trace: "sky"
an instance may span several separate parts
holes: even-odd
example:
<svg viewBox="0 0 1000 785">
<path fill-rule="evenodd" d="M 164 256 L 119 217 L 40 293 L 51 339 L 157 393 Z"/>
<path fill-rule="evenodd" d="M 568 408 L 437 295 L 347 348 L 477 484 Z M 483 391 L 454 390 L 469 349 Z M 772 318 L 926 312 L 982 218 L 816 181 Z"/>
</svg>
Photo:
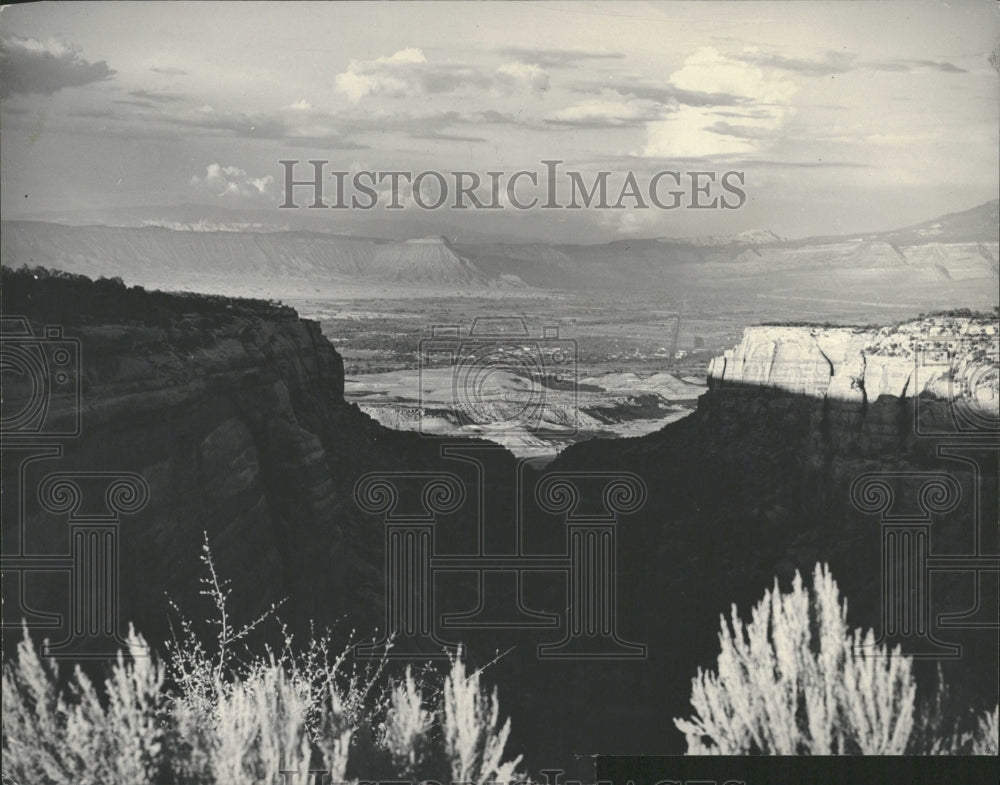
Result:
<svg viewBox="0 0 1000 785">
<path fill-rule="evenodd" d="M 761 228 L 792 238 L 896 228 L 996 199 L 1000 185 L 1000 75 L 989 59 L 1000 38 L 1000 4 L 989 0 L 938 2 L 784 2 L 288 3 L 41 3 L 4 7 L 0 16 L 0 204 L 5 218 L 44 217 L 72 211 L 194 204 L 213 217 L 224 207 L 284 220 L 284 161 L 318 159 L 336 171 L 488 171 L 544 170 L 543 159 L 583 173 L 612 172 L 612 202 L 627 171 L 643 185 L 658 171 L 742 171 L 746 201 L 737 209 L 689 209 L 690 194 L 678 210 L 638 209 L 633 199 L 621 209 L 517 210 L 501 198 L 502 210 L 422 210 L 405 198 L 403 211 L 363 210 L 297 211 L 325 230 L 364 233 L 377 220 L 411 222 L 415 233 L 434 225 L 465 225 L 510 238 L 592 242 L 639 237 L 726 234 Z"/>
</svg>

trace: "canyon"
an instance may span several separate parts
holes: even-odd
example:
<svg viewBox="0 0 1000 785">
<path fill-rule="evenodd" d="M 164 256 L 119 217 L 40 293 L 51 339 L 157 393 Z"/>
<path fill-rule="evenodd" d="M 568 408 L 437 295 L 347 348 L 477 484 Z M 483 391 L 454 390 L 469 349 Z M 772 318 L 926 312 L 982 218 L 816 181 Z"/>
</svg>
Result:
<svg viewBox="0 0 1000 785">
<path fill-rule="evenodd" d="M 570 444 L 589 439 L 644 435 L 690 414 L 706 386 L 694 380 L 686 381 L 663 371 L 642 377 L 630 372 L 578 377 L 562 388 L 547 386 L 529 368 L 518 364 L 489 371 L 480 364 L 468 369 L 443 367 L 348 376 L 344 395 L 365 413 L 394 430 L 412 430 L 451 438 L 476 437 L 502 445 L 518 458 L 532 458 L 541 466 Z"/>
<path fill-rule="evenodd" d="M 852 625 L 881 627 L 882 527 L 876 508 L 851 495 L 858 479 L 876 473 L 903 515 L 920 516 L 922 477 L 947 473 L 957 505 L 931 517 L 934 555 L 997 554 L 997 317 L 969 312 L 938 314 L 887 326 L 760 325 L 747 329 L 738 344 L 711 362 L 707 388 L 689 416 L 645 436 L 586 441 L 566 448 L 542 472 L 520 467 L 513 454 L 488 442 L 389 429 L 346 399 L 343 359 L 318 326 L 284 305 L 212 295 L 172 294 L 45 270 L 3 270 L 2 296 L 5 332 L 21 317 L 43 354 L 46 340 L 79 342 L 78 395 L 53 388 L 45 428 L 79 418 L 80 431 L 59 441 L 61 453 L 25 459 L 46 446 L 45 434 L 4 446 L 4 485 L 3 532 L 5 552 L 65 553 L 68 522 L 40 505 L 37 490 L 50 472 L 130 472 L 145 478 L 149 503 L 119 523 L 120 618 L 134 620 L 152 642 L 169 638 L 170 598 L 194 618 L 200 618 L 199 556 L 204 532 L 232 591 L 234 615 L 247 620 L 282 600 L 281 616 L 298 635 L 314 624 L 368 639 L 385 623 L 384 522 L 355 503 L 354 486 L 367 472 L 450 472 L 462 478 L 468 502 L 438 522 L 438 542 L 443 553 L 467 553 L 481 530 L 493 546 L 507 547 L 513 509 L 524 505 L 526 541 L 538 553 L 556 552 L 565 542 L 565 523 L 522 501 L 521 476 L 536 484 L 549 473 L 631 472 L 645 483 L 648 499 L 618 524 L 618 633 L 648 646 L 645 660 L 537 660 L 536 643 L 559 639 L 558 630 L 472 629 L 460 636 L 474 661 L 485 664 L 514 727 L 510 747 L 524 752 L 532 769 L 560 766 L 571 772 L 575 753 L 679 753 L 683 744 L 670 719 L 686 713 L 690 678 L 715 658 L 719 615 L 735 603 L 742 613 L 774 582 L 828 561 L 847 598 Z M 940 639 L 963 645 L 962 658 L 941 661 L 952 701 L 973 708 L 997 691 L 995 632 L 970 623 L 997 616 L 997 575 L 955 565 L 932 581 L 934 613 L 971 622 L 934 630 Z M 18 625 L 25 609 L 65 614 L 66 582 L 57 576 L 29 572 L 20 584 L 5 574 L 4 623 Z M 457 575 L 442 588 L 444 609 L 454 613 L 502 599 L 504 587 Z M 32 376 L 4 365 L 3 417 L 13 423 L 34 398 Z M 523 581 L 525 606 L 561 615 L 565 588 L 558 580 Z M 480 451 L 485 480 L 454 456 Z M 933 681 L 936 662 L 927 661 L 920 678 Z"/>
</svg>

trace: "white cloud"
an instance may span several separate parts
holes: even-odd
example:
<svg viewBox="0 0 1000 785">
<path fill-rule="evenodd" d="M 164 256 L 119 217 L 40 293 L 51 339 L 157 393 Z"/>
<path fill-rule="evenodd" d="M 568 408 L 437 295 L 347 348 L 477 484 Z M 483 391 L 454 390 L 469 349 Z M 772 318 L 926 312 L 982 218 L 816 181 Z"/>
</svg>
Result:
<svg viewBox="0 0 1000 785">
<path fill-rule="evenodd" d="M 421 50 L 417 48 L 409 48 L 399 51 L 388 57 L 383 56 L 376 59 L 375 63 L 386 65 L 401 65 L 421 63 L 427 63 L 426 58 Z"/>
<path fill-rule="evenodd" d="M 791 102 L 798 86 L 785 73 L 726 55 L 711 47 L 705 47 L 689 56 L 682 67 L 671 75 L 669 81 L 677 89 L 705 94 L 720 95 L 720 107 L 682 105 L 647 126 L 647 144 L 642 155 L 654 157 L 695 157 L 747 153 L 763 149 L 794 111 Z M 726 104 L 723 115 L 721 104 Z"/>
<path fill-rule="evenodd" d="M 661 108 L 656 102 L 647 100 L 604 100 L 596 99 L 580 102 L 555 113 L 548 119 L 552 122 L 585 126 L 625 126 L 643 120 L 647 120 L 660 114 Z"/>
<path fill-rule="evenodd" d="M 396 77 L 383 74 L 368 74 L 360 73 L 353 68 L 353 63 L 346 72 L 337 75 L 335 81 L 336 89 L 346 95 L 351 102 L 356 103 L 367 96 L 379 94 L 394 96 L 401 96 L 406 94 L 406 82 Z"/>
<path fill-rule="evenodd" d="M 289 106 L 290 109 L 298 111 L 308 111 L 312 110 L 312 106 L 309 102 L 304 99 L 300 99 L 300 100 L 293 103 Z"/>
<path fill-rule="evenodd" d="M 537 65 L 520 62 L 505 63 L 494 71 L 467 64 L 451 62 L 430 62 L 420 49 L 409 48 L 370 60 L 351 60 L 346 70 L 335 77 L 335 89 L 355 104 L 368 97 L 400 98 L 410 95 L 428 95 L 475 91 L 477 99 L 485 90 L 497 90 L 504 93 L 531 91 L 539 94 L 549 88 L 549 74 L 545 69 Z"/>
<path fill-rule="evenodd" d="M 413 48 L 398 51 L 390 56 L 383 56 L 371 61 L 351 60 L 346 71 L 335 76 L 335 89 L 346 95 L 351 102 L 356 103 L 368 96 L 381 95 L 395 97 L 404 96 L 412 87 L 412 79 L 406 73 L 407 67 L 427 63 L 426 59 L 421 50 Z"/>
<path fill-rule="evenodd" d="M 712 47 L 703 47 L 687 58 L 682 68 L 671 75 L 670 82 L 679 89 L 699 92 L 730 94 L 762 103 L 788 103 L 797 89 L 794 83 L 786 77 L 778 74 L 767 75 L 760 66 L 724 55 Z"/>
<path fill-rule="evenodd" d="M 664 233 L 664 216 L 662 211 L 654 209 L 623 209 L 621 210 L 603 210 L 598 213 L 598 222 L 603 226 L 622 236 L 656 236 Z"/>
<path fill-rule="evenodd" d="M 273 176 L 255 177 L 250 176 L 244 169 L 234 166 L 224 166 L 217 163 L 212 163 L 206 167 L 206 173 L 204 177 L 193 176 L 189 182 L 192 187 L 206 191 L 220 197 L 233 196 L 253 197 L 267 195 L 275 182 Z"/>
<path fill-rule="evenodd" d="M 548 72 L 543 68 L 537 65 L 518 62 L 511 62 L 501 65 L 497 70 L 497 81 L 501 87 L 510 90 L 516 90 L 520 88 L 526 88 L 536 93 L 548 90 L 550 79 Z"/>
<path fill-rule="evenodd" d="M 758 141 L 706 130 L 716 121 L 717 116 L 713 110 L 699 107 L 681 107 L 678 111 L 662 120 L 647 124 L 647 144 L 643 154 L 647 156 L 694 158 L 708 156 L 748 153 L 756 149 Z"/>
</svg>

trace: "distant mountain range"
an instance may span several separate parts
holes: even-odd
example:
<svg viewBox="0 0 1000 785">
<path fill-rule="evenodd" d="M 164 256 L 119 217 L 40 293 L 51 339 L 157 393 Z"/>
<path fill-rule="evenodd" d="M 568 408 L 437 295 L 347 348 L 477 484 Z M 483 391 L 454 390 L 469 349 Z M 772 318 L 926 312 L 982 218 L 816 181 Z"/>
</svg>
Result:
<svg viewBox="0 0 1000 785">
<path fill-rule="evenodd" d="M 294 231 L 364 238 L 401 241 L 429 235 L 438 235 L 465 242 L 498 242 L 512 239 L 510 233 L 493 233 L 476 230 L 469 220 L 453 222 L 439 215 L 430 218 L 425 214 L 414 215 L 406 210 L 396 211 L 387 214 L 383 211 L 351 211 L 349 215 L 333 210 L 319 211 L 303 206 L 297 209 L 223 207 L 218 205 L 188 203 L 175 205 L 140 205 L 110 208 L 94 208 L 66 211 L 52 211 L 21 216 L 11 220 L 37 221 L 75 226 L 159 227 L 183 231 L 212 232 L 216 231 L 265 233 Z"/>
<path fill-rule="evenodd" d="M 272 283 L 277 291 L 290 282 L 299 282 L 325 288 L 342 284 L 388 283 L 463 289 L 525 286 L 517 277 L 485 273 L 466 257 L 457 254 L 443 237 L 433 237 L 397 242 L 348 237 L 320 233 L 180 230 L 154 227 L 71 226 L 38 222 L 4 222 L 2 228 L 2 258 L 7 266 L 39 265 L 97 277 L 119 277 L 130 283 L 171 288 L 179 286 L 211 290 L 215 281 Z"/>
<path fill-rule="evenodd" d="M 782 242 L 782 238 L 769 230 L 749 230 L 729 235 L 716 235 L 691 238 L 683 241 L 694 245 L 700 246 L 751 245 L 767 245 Z M 675 242 L 663 237 L 662 242 Z"/>
<path fill-rule="evenodd" d="M 528 290 L 670 292 L 690 297 L 723 293 L 795 298 L 842 298 L 935 307 L 988 306 L 997 303 L 1000 203 L 995 201 L 906 228 L 870 234 L 785 240 L 768 231 L 747 232 L 727 237 L 625 240 L 593 245 L 466 241 L 454 242 L 443 237 L 387 240 L 294 230 L 268 232 L 251 222 L 212 223 L 212 217 L 177 213 L 175 225 L 77 225 L 32 221 L 8 221 L 2 223 L 2 256 L 5 266 L 40 265 L 93 276 L 116 277 L 147 286 L 233 291 L 243 282 L 280 297 L 291 292 L 330 295 L 359 287 L 395 287 L 400 293 Z M 122 221 L 138 221 L 142 210 L 122 216 Z"/>
</svg>

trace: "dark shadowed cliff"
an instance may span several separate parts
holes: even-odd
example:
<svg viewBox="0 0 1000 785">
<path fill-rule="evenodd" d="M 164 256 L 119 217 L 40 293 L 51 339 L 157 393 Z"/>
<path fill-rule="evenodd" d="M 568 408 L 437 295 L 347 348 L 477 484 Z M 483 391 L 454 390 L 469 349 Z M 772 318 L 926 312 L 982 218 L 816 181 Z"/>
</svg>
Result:
<svg viewBox="0 0 1000 785">
<path fill-rule="evenodd" d="M 63 457 L 33 464 L 26 481 L 30 486 L 51 470 L 129 471 L 139 474 L 149 486 L 149 501 L 140 512 L 123 520 L 121 535 L 121 618 L 140 620 L 155 641 L 166 633 L 166 593 L 186 608 L 197 595 L 198 552 L 203 531 L 208 533 L 223 573 L 230 578 L 240 613 L 252 613 L 286 597 L 285 619 L 330 624 L 350 609 L 363 623 L 381 620 L 379 532 L 362 528 L 350 493 L 357 476 L 371 469 L 412 468 L 436 459 L 435 446 L 416 435 L 389 431 L 343 401 L 343 361 L 314 322 L 299 319 L 292 309 L 260 301 L 149 292 L 110 281 L 4 271 L 3 317 L 25 316 L 37 337 L 56 324 L 80 345 L 80 435 L 62 441 Z M 25 526 L 38 545 L 61 543 L 66 524 L 47 515 L 29 492 L 25 499 Z M 4 373 L 5 418 L 32 394 L 30 377 Z M 76 397 L 54 395 L 47 423 L 74 416 Z M 5 545 L 13 542 L 17 510 L 4 515 Z M 4 489 L 17 487 L 15 477 L 5 477 Z M 16 470 L 14 459 L 5 461 L 5 472 Z"/>
<path fill-rule="evenodd" d="M 717 649 L 718 619 L 735 601 L 745 619 L 749 606 L 778 576 L 784 587 L 797 569 L 805 573 L 818 561 L 827 561 L 849 601 L 849 623 L 882 631 L 908 632 L 886 637 L 909 653 L 929 656 L 919 662 L 921 682 L 929 690 L 938 662 L 959 708 L 993 702 L 997 696 L 998 543 L 998 326 L 996 316 L 959 314 L 928 317 L 889 327 L 767 326 L 748 328 L 740 344 L 712 362 L 708 390 L 693 415 L 644 438 L 575 445 L 548 467 L 555 471 L 610 466 L 639 473 L 659 485 L 622 538 L 625 565 L 646 565 L 631 583 L 630 607 L 650 625 L 659 623 L 674 666 L 686 674 L 707 663 L 704 652 Z M 659 695 L 668 707 L 686 699 L 689 684 L 663 675 Z M 992 569 L 977 572 L 977 556 L 987 556 Z M 917 547 L 910 553 L 900 544 L 905 536 Z M 917 613 L 922 587 L 929 591 Z"/>
<path fill-rule="evenodd" d="M 513 720 L 512 748 L 526 752 L 531 767 L 571 766 L 574 754 L 680 752 L 683 742 L 670 720 L 686 712 L 690 680 L 697 667 L 714 663 L 718 617 L 735 602 L 743 612 L 773 581 L 827 560 L 850 602 L 850 623 L 882 629 L 885 515 L 929 525 L 931 556 L 952 558 L 932 576 L 932 633 L 941 643 L 963 645 L 962 655 L 943 664 L 960 706 L 996 703 L 996 629 L 974 626 L 997 617 L 997 572 L 977 571 L 961 559 L 997 553 L 996 319 L 942 316 L 888 328 L 762 327 L 749 329 L 740 345 L 712 364 L 710 389 L 692 416 L 641 439 L 594 441 L 569 448 L 545 471 L 634 472 L 649 489 L 646 504 L 618 524 L 619 635 L 648 645 L 646 660 L 538 661 L 534 645 L 559 640 L 558 631 L 483 629 L 443 636 L 465 641 L 478 662 L 510 649 L 489 671 Z M 43 510 L 36 492 L 50 472 L 127 471 L 142 476 L 150 491 L 147 505 L 121 522 L 120 618 L 136 620 L 152 641 L 167 637 L 167 594 L 186 608 L 198 608 L 198 561 L 203 531 L 207 532 L 221 573 L 230 579 L 237 612 L 245 618 L 287 597 L 282 616 L 303 632 L 310 619 L 324 626 L 343 618 L 366 637 L 383 621 L 384 551 L 381 519 L 358 510 L 351 493 L 358 478 L 369 471 L 449 471 L 461 477 L 469 501 L 439 522 L 441 550 L 468 554 L 482 522 L 490 553 L 510 548 L 508 525 L 518 501 L 514 459 L 496 446 L 482 454 L 488 477 L 480 484 L 469 463 L 441 457 L 442 441 L 384 428 L 344 401 L 342 360 L 317 326 L 284 307 L 260 301 L 150 292 L 109 281 L 4 269 L 2 299 L 5 330 L 23 316 L 40 346 L 47 326 L 62 326 L 62 338 L 79 341 L 79 400 L 54 381 L 37 439 L 4 447 L 3 554 L 65 552 L 67 520 Z M 29 575 L 22 585 L 4 584 L 4 622 L 17 623 L 25 609 L 62 613 L 68 586 L 45 575 Z M 565 540 L 562 524 L 525 503 L 525 542 L 555 552 Z M 565 614 L 565 584 L 525 579 L 524 599 L 528 608 Z M 32 400 L 31 379 L 4 369 L 4 423 Z M 458 612 L 476 607 L 476 580 L 460 577 L 442 585 L 442 609 Z M 23 460 L 46 445 L 44 432 L 70 424 L 79 411 L 80 434 L 57 440 L 64 453 Z M 503 598 L 505 583 L 485 586 L 486 603 Z"/>
</svg>

